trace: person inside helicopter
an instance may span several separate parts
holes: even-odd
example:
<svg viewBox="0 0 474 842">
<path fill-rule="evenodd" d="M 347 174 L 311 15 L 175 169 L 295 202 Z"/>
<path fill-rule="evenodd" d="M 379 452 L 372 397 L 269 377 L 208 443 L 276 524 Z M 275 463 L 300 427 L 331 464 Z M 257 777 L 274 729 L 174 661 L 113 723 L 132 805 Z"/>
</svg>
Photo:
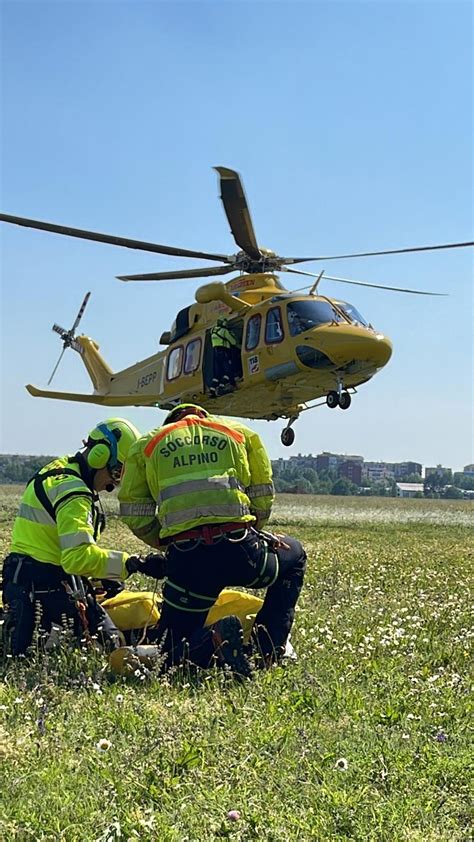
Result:
<svg viewBox="0 0 474 842">
<path fill-rule="evenodd" d="M 210 332 L 213 360 L 213 375 L 209 393 L 214 397 L 236 388 L 236 378 L 240 376 L 237 356 L 240 364 L 240 350 L 238 346 L 238 340 L 225 317 L 220 317 Z"/>
</svg>

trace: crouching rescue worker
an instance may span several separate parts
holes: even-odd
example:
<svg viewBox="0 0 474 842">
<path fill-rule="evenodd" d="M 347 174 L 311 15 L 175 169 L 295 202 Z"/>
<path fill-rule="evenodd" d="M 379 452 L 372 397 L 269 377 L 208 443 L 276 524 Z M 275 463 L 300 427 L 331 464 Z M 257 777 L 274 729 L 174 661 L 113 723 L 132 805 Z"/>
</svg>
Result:
<svg viewBox="0 0 474 842">
<path fill-rule="evenodd" d="M 212 416 L 196 405 L 183 404 L 172 409 L 162 426 L 143 437 L 130 448 L 119 495 L 121 516 L 138 538 L 154 547 L 166 546 L 166 579 L 163 590 L 163 607 L 156 637 L 162 641 L 168 666 L 183 659 L 183 640 L 188 641 L 192 661 L 193 643 L 203 651 L 203 627 L 207 613 L 223 588 L 236 585 L 254 589 L 267 588 L 265 600 L 256 620 L 255 637 L 262 664 L 269 665 L 283 656 L 304 576 L 306 555 L 299 541 L 289 537 L 279 538 L 261 530 L 270 516 L 274 495 L 270 460 L 258 435 L 245 426 Z M 222 621 L 214 629 L 214 642 L 224 654 L 224 659 L 234 671 L 248 674 L 243 657 L 242 630 L 239 619 L 232 617 Z"/>
<path fill-rule="evenodd" d="M 64 456 L 51 462 L 33 476 L 26 487 L 14 525 L 10 553 L 5 560 L 3 568 L 3 602 L 6 609 L 6 631 L 7 645 L 14 656 L 24 654 L 31 643 L 36 622 L 47 633 L 53 624 L 62 625 L 66 617 L 78 638 L 99 634 L 105 644 L 112 647 L 118 643 L 119 633 L 106 613 L 97 603 L 89 579 L 121 580 L 137 570 L 152 575 L 162 575 L 162 556 L 148 557 L 144 560 L 123 552 L 99 547 L 97 541 L 106 524 L 98 493 L 103 490 L 112 491 L 119 484 L 124 461 L 132 444 L 139 439 L 140 433 L 129 421 L 113 417 L 98 425 L 88 434 L 84 449 L 71 456 Z"/>
</svg>

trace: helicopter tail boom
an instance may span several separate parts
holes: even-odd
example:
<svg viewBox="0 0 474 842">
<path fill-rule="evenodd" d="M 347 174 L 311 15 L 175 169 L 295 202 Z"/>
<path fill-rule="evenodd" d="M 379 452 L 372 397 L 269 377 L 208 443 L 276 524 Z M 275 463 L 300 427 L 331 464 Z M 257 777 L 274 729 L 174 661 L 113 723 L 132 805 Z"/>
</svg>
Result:
<svg viewBox="0 0 474 842">
<path fill-rule="evenodd" d="M 107 396 L 95 395 L 89 395 L 78 393 L 70 393 L 58 391 L 41 389 L 31 384 L 27 384 L 26 388 L 30 395 L 34 397 L 39 397 L 89 403 L 104 404 L 107 400 Z"/>
<path fill-rule="evenodd" d="M 73 393 L 41 389 L 29 383 L 26 388 L 30 395 L 37 397 L 70 401 L 108 406 L 130 406 L 137 405 L 137 401 L 136 397 L 129 395 L 91 394 Z"/>
</svg>

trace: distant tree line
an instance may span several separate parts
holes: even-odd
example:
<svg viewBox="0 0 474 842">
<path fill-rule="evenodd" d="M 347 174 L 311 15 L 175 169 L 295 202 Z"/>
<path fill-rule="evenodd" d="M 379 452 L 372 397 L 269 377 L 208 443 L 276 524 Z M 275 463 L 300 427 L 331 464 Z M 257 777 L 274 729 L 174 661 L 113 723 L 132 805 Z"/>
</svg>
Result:
<svg viewBox="0 0 474 842">
<path fill-rule="evenodd" d="M 338 477 L 335 471 L 327 470 L 317 471 L 311 468 L 299 468 L 277 463 L 273 465 L 275 487 L 277 492 L 301 494 L 316 494 L 379 496 L 397 496 L 397 487 L 395 478 L 375 482 L 366 480 L 362 488 L 343 477 Z M 417 474 L 409 475 L 403 478 L 404 483 L 423 483 L 423 491 L 418 492 L 415 496 L 422 497 L 461 499 L 465 490 L 474 490 L 474 477 L 462 472 L 454 473 L 448 469 L 442 469 L 424 480 Z"/>
<path fill-rule="evenodd" d="M 330 494 L 346 496 L 360 494 L 360 488 L 349 480 L 343 477 L 338 477 L 334 471 L 325 469 L 318 472 L 310 467 L 301 469 L 296 467 L 274 465 L 274 482 L 276 491 L 280 492 L 300 494 Z"/>
<path fill-rule="evenodd" d="M 44 456 L 0 454 L 0 484 L 26 484 L 31 477 L 41 468 L 57 457 L 51 456 Z"/>
<path fill-rule="evenodd" d="M 458 472 L 452 473 L 451 469 L 441 467 L 426 478 L 424 482 L 424 494 L 428 497 L 444 497 L 450 499 L 459 499 L 464 496 L 463 491 L 474 491 L 474 476 L 463 472 Z"/>
<path fill-rule="evenodd" d="M 310 467 L 302 469 L 273 463 L 275 490 L 284 493 L 334 495 L 397 496 L 396 482 L 392 479 L 376 482 L 367 481 L 362 488 L 343 477 L 338 477 L 333 470 L 322 470 L 318 472 Z M 465 490 L 474 490 L 474 477 L 462 472 L 452 474 L 450 469 L 441 469 L 424 480 L 424 492 L 416 496 L 439 497 L 455 499 L 462 498 Z M 0 484 L 25 484 L 41 468 L 56 457 L 52 456 L 44 456 L 0 454 Z M 423 482 L 419 475 L 411 475 L 404 478 L 404 482 Z"/>
</svg>

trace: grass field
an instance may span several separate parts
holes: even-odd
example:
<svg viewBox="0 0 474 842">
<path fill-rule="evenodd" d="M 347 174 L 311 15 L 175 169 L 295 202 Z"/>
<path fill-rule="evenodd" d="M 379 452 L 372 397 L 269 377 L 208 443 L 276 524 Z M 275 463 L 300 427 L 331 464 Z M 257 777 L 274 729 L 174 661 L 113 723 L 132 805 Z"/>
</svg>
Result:
<svg viewBox="0 0 474 842">
<path fill-rule="evenodd" d="M 6 665 L 0 690 L 0 839 L 7 840 L 206 842 L 210 840 L 376 840 L 422 842 L 467 840 L 471 837 L 469 719 L 472 706 L 468 676 L 473 632 L 469 578 L 473 570 L 472 506 L 470 502 L 279 496 L 272 526 L 300 537 L 308 550 L 308 571 L 292 637 L 299 661 L 259 674 L 253 681 L 237 686 L 223 672 L 156 679 L 112 680 L 101 659 L 66 654 L 38 665 Z M 19 489 L 0 487 L 0 544 L 5 553 Z M 104 546 L 137 550 L 141 546 L 112 515 Z"/>
</svg>

